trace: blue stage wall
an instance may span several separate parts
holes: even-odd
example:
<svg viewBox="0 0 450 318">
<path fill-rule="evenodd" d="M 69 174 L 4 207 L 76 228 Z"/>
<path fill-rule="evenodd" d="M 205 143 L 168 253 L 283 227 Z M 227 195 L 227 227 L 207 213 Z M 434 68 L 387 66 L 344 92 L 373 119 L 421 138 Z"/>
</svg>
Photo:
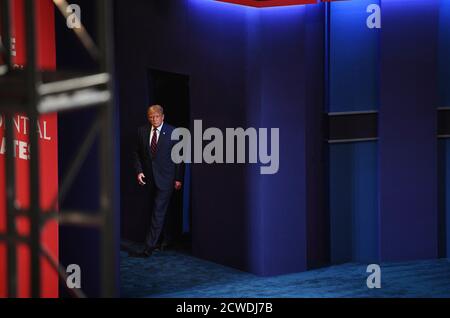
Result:
<svg viewBox="0 0 450 318">
<path fill-rule="evenodd" d="M 213 126 L 223 129 L 230 127 L 280 128 L 280 169 L 276 175 L 260 175 L 258 165 L 192 165 L 192 226 L 193 252 L 195 256 L 263 275 L 269 275 L 306 270 L 310 258 L 311 266 L 320 262 L 328 242 L 316 236 L 313 242 L 308 242 L 308 222 L 326 236 L 323 225 L 327 220 L 319 209 L 308 217 L 306 206 L 316 204 L 318 208 L 322 192 L 317 190 L 318 184 L 312 183 L 313 175 L 306 176 L 306 166 L 310 167 L 317 159 L 306 148 L 321 150 L 321 125 L 315 125 L 307 132 L 307 118 L 320 122 L 322 113 L 323 53 L 323 6 L 256 9 L 213 1 L 190 0 L 163 2 L 136 1 L 131 7 L 128 3 L 117 2 L 117 8 L 121 13 L 116 20 L 118 86 L 121 117 L 122 235 L 126 238 L 134 238 L 139 218 L 134 183 L 135 177 L 131 168 L 130 157 L 135 130 L 139 124 L 144 124 L 148 98 L 145 84 L 147 67 L 188 75 L 190 79 L 191 119 L 203 119 L 204 129 Z M 306 37 L 307 22 L 321 26 Z M 307 102 L 317 106 L 307 112 Z M 318 87 L 307 94 L 307 88 Z"/>
<path fill-rule="evenodd" d="M 379 70 L 378 64 L 379 56 L 379 30 L 366 28 L 366 20 L 369 15 L 366 11 L 368 4 L 379 4 L 379 0 L 361 0 L 357 1 L 347 1 L 330 3 L 328 26 L 329 48 L 329 101 L 328 112 L 335 112 L 378 110 L 379 98 L 378 90 Z"/>
<path fill-rule="evenodd" d="M 378 249 L 379 245 L 378 199 L 377 164 L 377 142 L 364 142 L 337 144 L 330 145 L 329 160 L 330 164 L 329 181 L 329 188 L 330 196 L 329 201 L 330 219 L 331 263 L 341 263 L 353 261 L 366 262 L 373 262 L 379 259 Z"/>
<path fill-rule="evenodd" d="M 322 151 L 321 122 L 323 71 L 323 6 L 299 6 L 293 7 L 265 9 L 260 11 L 259 20 L 260 26 L 259 53 L 260 81 L 260 97 L 261 113 L 254 113 L 260 117 L 260 127 L 280 127 L 280 171 L 272 176 L 257 176 L 256 182 L 260 184 L 259 216 L 252 221 L 262 220 L 261 233 L 262 263 L 265 267 L 261 273 L 267 275 L 279 274 L 304 270 L 311 266 L 317 266 L 325 261 L 327 244 L 324 238 L 326 222 L 323 202 L 325 197 L 321 188 L 322 171 L 321 160 Z"/>
<path fill-rule="evenodd" d="M 439 97 L 439 102 L 438 107 L 450 107 L 450 38 L 450 0 L 441 0 L 440 5 L 439 28 Z"/>
<path fill-rule="evenodd" d="M 305 270 L 318 260 L 326 261 L 326 254 L 332 262 L 396 260 L 437 257 L 437 205 L 438 165 L 436 132 L 437 78 L 437 18 L 439 1 L 346 1 L 329 4 L 329 25 L 325 24 L 325 5 L 297 6 L 282 8 L 256 9 L 208 0 L 183 1 L 137 1 L 132 6 L 118 0 L 116 7 L 120 13 L 116 22 L 118 84 L 121 122 L 122 236 L 133 238 L 138 218 L 133 203 L 137 193 L 131 185 L 135 179 L 130 162 L 131 145 L 137 125 L 146 123 L 144 115 L 148 100 L 146 69 L 153 68 L 188 75 L 190 79 L 191 119 L 203 119 L 204 127 L 280 127 L 280 170 L 276 176 L 260 176 L 258 166 L 192 165 L 193 255 L 262 275 L 269 275 Z M 321 112 L 379 111 L 379 140 L 358 143 L 334 144 L 328 147 L 329 176 L 323 175 Z M 365 24 L 368 14 L 365 9 L 370 2 L 382 5 L 382 30 L 369 30 Z M 440 76 L 441 100 L 446 100 L 446 76 Z M 448 157 L 443 157 L 449 143 L 441 142 L 439 158 L 443 158 L 448 172 Z M 445 23 L 441 17 L 441 41 L 446 38 Z M 448 46 L 444 43 L 439 51 L 443 57 Z M 325 51 L 325 27 L 329 30 Z M 323 63 L 329 63 L 328 73 L 323 70 Z M 329 203 L 325 190 L 329 181 Z M 448 177 L 443 183 L 448 190 Z M 448 203 L 444 208 L 448 216 Z"/>
<path fill-rule="evenodd" d="M 149 98 L 147 90 L 147 67 L 190 75 L 192 118 L 201 118 L 209 126 L 226 127 L 235 126 L 281 126 L 282 146 L 279 176 L 261 177 L 257 166 L 194 166 L 192 171 L 194 255 L 262 275 L 304 270 L 325 259 L 328 252 L 332 263 L 351 261 L 371 262 L 381 260 L 431 258 L 436 256 L 439 237 L 439 256 L 450 257 L 450 140 L 442 139 L 436 144 L 435 131 L 435 107 L 450 107 L 450 0 L 411 1 L 382 0 L 382 32 L 365 28 L 365 4 L 378 1 L 350 1 L 331 4 L 330 65 L 329 83 L 320 88 L 322 64 L 318 56 L 326 60 L 316 39 L 322 39 L 324 6 L 254 9 L 209 0 L 159 1 L 136 0 L 132 3 L 120 0 L 115 2 L 116 12 L 115 30 L 118 103 L 120 107 L 120 127 L 115 138 L 120 138 L 120 191 L 123 237 L 137 239 L 141 220 L 134 204 L 138 195 L 130 155 L 136 127 L 145 123 L 145 111 Z M 380 141 L 330 145 L 329 150 L 329 176 L 322 176 L 320 118 L 323 91 L 330 96 L 325 112 L 380 110 Z M 60 251 L 62 265 L 77 263 L 83 268 L 82 285 L 88 296 L 99 296 L 98 233 L 62 226 L 59 237 L 64 246 Z M 91 111 L 62 114 L 59 118 L 59 170 L 62 177 L 82 139 L 94 115 Z M 93 149 L 61 208 L 93 210 L 98 207 L 98 183 L 93 182 L 98 174 L 98 155 Z M 93 69 L 94 65 L 58 13 L 57 32 L 57 56 L 59 68 Z M 95 24 L 91 1 L 79 1 L 83 8 L 84 22 L 91 32 Z M 439 49 L 439 67 L 423 64 L 433 60 L 433 42 Z M 439 92 L 433 97 L 433 69 L 438 70 Z M 329 190 L 329 203 L 322 187 Z M 437 3 L 440 7 L 439 20 L 436 15 Z M 437 223 L 437 202 L 439 206 L 439 227 Z M 322 203 L 330 210 L 323 211 Z"/>
<path fill-rule="evenodd" d="M 439 148 L 439 171 L 439 220 L 439 256 L 448 258 L 450 254 L 450 198 L 450 139 L 440 139 L 438 144 Z"/>
<path fill-rule="evenodd" d="M 380 67 L 379 154 L 380 257 L 382 261 L 396 261 L 437 257 L 437 208 L 437 128 L 436 105 L 438 101 L 437 76 L 437 54 L 439 1 L 435 0 L 424 1 L 412 0 L 406 2 L 398 0 L 382 0 L 383 20 L 380 46 L 381 50 Z"/>
<path fill-rule="evenodd" d="M 436 141 L 436 114 L 434 106 L 448 106 L 450 71 L 449 49 L 450 45 L 449 16 L 450 0 L 423 2 L 386 0 L 381 2 L 367 1 L 353 1 L 330 4 L 328 36 L 329 72 L 328 82 L 329 94 L 327 111 L 335 112 L 379 110 L 379 141 L 347 144 L 334 144 L 330 146 L 329 159 L 329 199 L 331 243 L 331 262 L 338 263 L 346 261 L 395 260 L 437 257 L 437 243 L 448 251 L 448 182 L 447 173 L 448 169 L 447 140 L 442 140 L 438 149 Z M 365 7 L 370 3 L 380 3 L 382 8 L 382 32 L 365 27 Z M 439 175 L 439 228 L 436 194 Z M 438 21 L 440 21 L 439 34 L 439 53 L 437 49 Z M 439 71 L 439 85 L 435 82 Z M 366 215 L 357 221 L 357 215 Z M 437 166 L 439 152 L 439 172 Z M 439 68 L 436 62 L 439 55 Z M 365 235 L 358 238 L 358 233 Z M 367 189 L 372 189 L 369 195 Z"/>
<path fill-rule="evenodd" d="M 450 257 L 450 142 L 448 138 L 439 140 L 439 168 L 438 172 L 439 178 L 439 254 L 442 257 Z M 440 6 L 439 29 L 439 99 L 437 107 L 442 108 L 446 108 L 450 107 L 450 1 L 446 0 L 441 0 Z"/>
<path fill-rule="evenodd" d="M 378 212 L 378 179 L 377 153 L 378 149 L 376 141 L 340 143 L 329 145 L 329 198 L 331 263 L 339 263 L 353 261 L 364 261 L 368 262 L 377 261 L 379 257 Z M 379 30 L 366 28 L 366 20 L 369 15 L 366 11 L 367 5 L 380 2 L 364 0 L 329 3 L 327 35 L 328 49 L 329 76 L 327 80 L 329 91 L 329 97 L 326 109 L 330 113 L 365 111 L 377 111 L 379 103 L 379 95 L 378 91 L 379 79 Z"/>
</svg>

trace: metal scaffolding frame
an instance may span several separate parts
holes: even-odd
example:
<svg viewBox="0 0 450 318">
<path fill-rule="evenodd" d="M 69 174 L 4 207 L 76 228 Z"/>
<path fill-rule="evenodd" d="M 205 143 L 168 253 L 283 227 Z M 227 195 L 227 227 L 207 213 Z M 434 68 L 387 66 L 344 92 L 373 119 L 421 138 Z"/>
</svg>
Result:
<svg viewBox="0 0 450 318">
<path fill-rule="evenodd" d="M 11 35 L 10 0 L 0 0 L 2 35 L 0 45 L 0 51 L 4 64 L 0 66 L 0 112 L 5 116 L 5 135 L 7 142 L 5 158 L 7 209 L 6 234 L 0 234 L 0 240 L 7 243 L 7 253 L 8 297 L 17 297 L 17 243 L 28 244 L 30 251 L 31 297 L 40 297 L 41 284 L 40 277 L 41 270 L 40 257 L 45 257 L 61 278 L 66 279 L 66 271 L 40 242 L 40 235 L 43 227 L 49 220 L 57 220 L 59 224 L 74 226 L 97 228 L 101 234 L 100 252 L 101 297 L 117 297 L 115 264 L 117 260 L 114 242 L 115 225 L 113 199 L 114 170 L 111 161 L 114 155 L 112 141 L 110 137 L 113 133 L 113 60 L 112 15 L 111 0 L 97 0 L 97 13 L 98 47 L 94 44 L 84 27 L 75 32 L 89 53 L 99 62 L 99 72 L 94 74 L 69 74 L 59 71 L 39 71 L 36 59 L 35 0 L 25 0 L 26 67 L 22 70 L 14 69 L 12 65 L 11 52 Z M 15 204 L 16 195 L 15 190 L 16 184 L 14 150 L 14 129 L 13 118 L 15 114 L 22 112 L 27 114 L 31 127 L 37 127 L 39 115 L 78 109 L 86 107 L 97 107 L 98 115 L 82 143 L 68 169 L 52 205 L 52 211 L 43 212 L 40 207 L 39 168 L 39 137 L 36 129 L 29 129 L 30 155 L 30 170 L 29 181 L 30 204 L 28 209 L 19 209 Z M 81 211 L 58 211 L 58 202 L 62 202 L 80 169 L 98 134 L 100 141 L 99 145 L 100 157 L 100 211 L 94 215 Z M 30 229 L 29 236 L 25 237 L 17 234 L 16 225 L 16 216 L 29 217 Z M 52 0 L 63 14 L 68 4 L 63 0 Z M 86 297 L 81 289 L 69 289 L 75 297 Z"/>
</svg>

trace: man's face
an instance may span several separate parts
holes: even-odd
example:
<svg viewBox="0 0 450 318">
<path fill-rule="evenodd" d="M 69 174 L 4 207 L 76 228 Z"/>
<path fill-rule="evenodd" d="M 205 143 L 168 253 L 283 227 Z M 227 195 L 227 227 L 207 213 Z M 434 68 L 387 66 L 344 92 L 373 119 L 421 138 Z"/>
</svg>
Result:
<svg viewBox="0 0 450 318">
<path fill-rule="evenodd" d="M 164 115 L 157 111 L 153 110 L 149 110 L 147 114 L 147 118 L 149 122 L 152 126 L 156 128 L 160 126 L 162 123 L 164 119 Z"/>
</svg>

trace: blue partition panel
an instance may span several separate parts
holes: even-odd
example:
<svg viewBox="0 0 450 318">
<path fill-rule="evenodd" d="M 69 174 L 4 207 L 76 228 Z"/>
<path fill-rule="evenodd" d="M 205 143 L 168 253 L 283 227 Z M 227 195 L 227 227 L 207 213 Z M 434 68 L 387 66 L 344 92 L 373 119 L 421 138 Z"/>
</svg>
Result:
<svg viewBox="0 0 450 318">
<path fill-rule="evenodd" d="M 377 142 L 362 142 L 358 143 L 330 144 L 329 163 L 330 161 L 329 185 L 330 197 L 329 201 L 331 241 L 331 263 L 340 263 L 352 261 L 371 262 L 378 260 L 378 217 L 377 178 Z"/>
<path fill-rule="evenodd" d="M 450 257 L 450 139 L 441 139 L 439 142 L 439 203 L 439 257 Z"/>
<path fill-rule="evenodd" d="M 331 263 L 337 263 L 352 261 L 374 261 L 378 259 L 378 204 L 377 171 L 377 141 L 339 144 L 333 144 L 329 146 L 329 203 L 330 225 L 330 241 Z M 377 110 L 379 102 L 378 86 L 379 36 L 380 30 L 367 28 L 366 21 L 369 15 L 366 11 L 368 4 L 379 4 L 379 1 L 370 1 L 365 0 L 337 2 L 329 4 L 328 19 L 328 47 L 327 56 L 329 71 L 328 83 L 329 91 L 328 112 L 343 112 Z"/>
<path fill-rule="evenodd" d="M 450 0 L 441 0 L 440 6 L 439 29 L 439 96 L 439 100 L 438 107 L 450 107 Z"/>
<path fill-rule="evenodd" d="M 329 21 L 329 99 L 329 112 L 355 111 L 374 110 L 378 109 L 378 73 L 379 29 L 368 29 L 365 22 L 369 15 L 366 11 L 368 4 L 378 4 L 380 0 L 362 0 L 356 1 L 335 2 L 330 4 Z"/>
<path fill-rule="evenodd" d="M 382 0 L 383 25 L 381 34 L 380 87 L 379 142 L 380 254 L 382 261 L 395 261 L 432 258 L 437 257 L 437 209 L 437 140 L 436 136 L 437 126 L 436 110 L 435 106 L 438 101 L 437 82 L 437 33 L 440 1 L 436 0 L 421 1 L 417 0 Z"/>
<path fill-rule="evenodd" d="M 445 257 L 450 257 L 450 139 L 444 139 L 439 141 L 439 169 L 438 173 L 439 177 L 439 201 L 440 225 L 439 229 L 440 247 L 440 256 Z M 439 100 L 438 107 L 450 107 L 450 0 L 441 0 L 440 8 L 439 31 Z"/>
</svg>

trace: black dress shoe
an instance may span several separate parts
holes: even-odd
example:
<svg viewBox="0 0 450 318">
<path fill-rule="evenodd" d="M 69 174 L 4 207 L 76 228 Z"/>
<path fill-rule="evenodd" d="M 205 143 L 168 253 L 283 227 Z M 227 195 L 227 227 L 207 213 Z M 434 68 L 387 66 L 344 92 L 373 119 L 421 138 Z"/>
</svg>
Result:
<svg viewBox="0 0 450 318">
<path fill-rule="evenodd" d="M 129 251 L 128 254 L 129 257 L 144 258 L 148 257 L 143 252 Z"/>
<path fill-rule="evenodd" d="M 127 253 L 130 257 L 147 258 L 151 256 L 153 251 L 153 249 L 149 247 L 138 248 L 140 249 L 131 250 Z"/>
<path fill-rule="evenodd" d="M 152 255 L 153 251 L 153 249 L 148 247 L 146 247 L 142 254 L 145 256 L 143 257 L 150 257 Z"/>
</svg>

